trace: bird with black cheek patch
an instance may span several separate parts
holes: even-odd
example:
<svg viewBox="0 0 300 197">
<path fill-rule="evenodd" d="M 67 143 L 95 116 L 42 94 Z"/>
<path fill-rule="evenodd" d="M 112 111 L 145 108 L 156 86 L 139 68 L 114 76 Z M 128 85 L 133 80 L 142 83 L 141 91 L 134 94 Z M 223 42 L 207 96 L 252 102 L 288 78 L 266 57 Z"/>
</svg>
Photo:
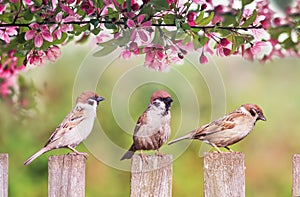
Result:
<svg viewBox="0 0 300 197">
<path fill-rule="evenodd" d="M 197 139 L 211 145 L 212 146 L 217 149 L 218 152 L 221 152 L 219 147 L 223 147 L 227 149 L 232 152 L 233 152 L 228 146 L 236 143 L 243 139 L 254 129 L 255 123 L 259 120 L 266 121 L 266 119 L 261 108 L 254 104 L 245 104 L 241 106 L 241 107 L 219 119 L 215 120 L 208 124 L 204 125 L 199 128 L 192 131 L 184 136 L 169 142 L 169 145 L 182 140 L 189 139 Z"/>
<path fill-rule="evenodd" d="M 66 116 L 62 122 L 56 129 L 50 137 L 48 141 L 43 148 L 33 155 L 27 160 L 24 163 L 24 165 L 29 165 L 31 162 L 44 153 L 54 149 L 63 148 L 67 148 L 71 149 L 75 153 L 87 157 L 87 153 L 79 152 L 74 148 L 88 137 L 92 130 L 96 116 L 96 110 L 98 106 L 100 101 L 105 99 L 101 97 L 95 93 L 91 91 L 86 91 L 81 93 L 77 99 L 76 104 L 72 111 Z"/>
<path fill-rule="evenodd" d="M 120 160 L 129 159 L 134 155 L 135 151 L 140 150 L 141 152 L 141 157 L 144 158 L 144 156 L 142 153 L 143 150 L 157 150 L 157 154 L 160 155 L 159 149 L 168 139 L 171 133 L 170 125 L 170 121 L 171 117 L 170 110 L 171 104 L 173 101 L 169 93 L 163 90 L 158 90 L 153 93 L 150 99 L 150 102 L 147 109 L 139 118 L 135 127 L 134 132 L 133 139 L 133 143 L 130 148 L 123 156 Z"/>
</svg>

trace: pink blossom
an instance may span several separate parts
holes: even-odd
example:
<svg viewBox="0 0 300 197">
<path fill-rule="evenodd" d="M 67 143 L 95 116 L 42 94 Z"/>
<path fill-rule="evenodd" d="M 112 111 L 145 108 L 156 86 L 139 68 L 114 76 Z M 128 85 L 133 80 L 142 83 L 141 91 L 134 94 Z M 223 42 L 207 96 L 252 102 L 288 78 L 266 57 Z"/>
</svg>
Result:
<svg viewBox="0 0 300 197">
<path fill-rule="evenodd" d="M 208 52 L 211 56 L 212 55 L 214 54 L 213 50 L 209 47 L 209 40 L 203 47 L 204 52 Z"/>
<path fill-rule="evenodd" d="M 4 13 L 6 9 L 6 5 L 4 4 L 0 4 L 0 14 L 3 14 Z"/>
<path fill-rule="evenodd" d="M 23 0 L 24 4 L 28 6 L 30 6 L 34 5 L 34 2 L 31 0 Z"/>
<path fill-rule="evenodd" d="M 27 59 L 29 63 L 30 64 L 37 65 L 41 65 L 43 63 L 43 59 L 45 56 L 45 52 L 41 50 L 33 50 L 35 51 L 30 51 L 28 55 L 27 54 Z"/>
<path fill-rule="evenodd" d="M 18 33 L 16 29 L 18 27 L 6 27 L 4 28 L 0 28 L 0 39 L 5 41 L 5 42 L 9 44 L 10 42 L 10 36 L 18 35 L 16 34 Z"/>
<path fill-rule="evenodd" d="M 254 55 L 251 50 L 250 48 L 249 48 L 245 50 L 243 54 L 243 57 L 248 60 L 253 61 L 254 61 Z"/>
<path fill-rule="evenodd" d="M 87 15 L 91 15 L 94 11 L 95 9 L 92 1 L 88 0 L 83 0 L 82 5 L 81 3 L 81 8 L 85 13 L 86 11 Z"/>
<path fill-rule="evenodd" d="M 229 40 L 225 38 L 221 38 L 220 40 L 220 44 L 223 46 L 226 46 L 230 44 L 230 41 Z"/>
<path fill-rule="evenodd" d="M 48 60 L 53 62 L 57 60 L 60 57 L 61 53 L 60 48 L 56 46 L 52 46 L 50 47 L 45 51 L 46 59 L 48 59 Z"/>
<path fill-rule="evenodd" d="M 105 41 L 109 38 L 111 37 L 109 35 L 104 33 L 100 33 L 100 34 L 96 36 L 96 42 L 97 44 L 101 43 Z M 118 38 L 113 38 L 116 39 Z"/>
<path fill-rule="evenodd" d="M 199 60 L 200 64 L 207 64 L 208 62 L 208 58 L 203 54 L 205 53 L 201 53 Z"/>
<path fill-rule="evenodd" d="M 137 16 L 137 23 L 135 23 L 132 19 L 128 19 L 127 21 L 127 25 L 128 27 L 133 29 L 130 36 L 130 40 L 132 41 L 139 40 L 143 42 L 141 43 L 146 43 L 150 38 L 150 32 L 146 30 L 149 29 L 151 27 L 152 23 L 151 21 L 147 21 L 143 22 L 145 18 L 145 14 L 144 14 Z"/>
<path fill-rule="evenodd" d="M 196 13 L 194 12 L 189 12 L 187 15 L 187 20 L 189 25 L 191 26 L 195 26 L 196 25 L 195 21 L 196 17 Z"/>
<path fill-rule="evenodd" d="M 73 16 L 75 15 L 75 12 L 68 6 L 63 4 L 59 4 L 62 11 L 67 13 L 68 15 Z"/>
<path fill-rule="evenodd" d="M 263 47 L 267 46 L 266 42 L 258 41 L 257 43 L 256 41 L 250 49 L 251 51 L 254 55 L 260 53 L 262 51 L 262 47 Z"/>
<path fill-rule="evenodd" d="M 43 45 L 43 40 L 45 40 L 49 42 L 52 42 L 53 40 L 53 38 L 49 30 L 47 25 L 38 25 L 37 23 L 33 23 L 29 25 L 31 29 L 26 32 L 25 35 L 25 40 L 29 40 L 34 39 L 34 42 L 35 46 L 39 48 L 40 47 Z"/>
<path fill-rule="evenodd" d="M 121 57 L 126 60 L 130 59 L 131 55 L 131 52 L 128 50 L 124 50 L 123 52 L 122 50 Z"/>
<path fill-rule="evenodd" d="M 151 69 L 152 69 L 159 71 L 163 71 L 165 70 L 170 66 L 166 64 L 165 63 L 164 61 L 166 57 L 163 51 L 164 49 L 162 46 L 158 45 L 154 45 L 150 47 L 145 47 L 143 50 L 144 53 L 146 53 L 145 61 L 144 65 Z"/>
<path fill-rule="evenodd" d="M 231 52 L 232 51 L 228 48 L 224 47 L 220 44 L 218 44 L 216 50 L 217 55 L 222 56 L 220 57 L 229 56 Z"/>
<path fill-rule="evenodd" d="M 60 24 L 54 24 L 54 25 L 50 27 L 50 31 L 53 32 L 54 38 L 57 39 L 61 39 L 63 31 L 64 32 L 66 33 L 73 30 L 73 26 L 70 24 L 64 24 L 64 22 L 66 22 L 70 20 L 74 21 L 74 17 L 70 16 L 69 16 L 64 19 L 62 18 L 63 14 L 63 12 L 59 12 L 56 16 L 55 18 L 56 22 L 62 23 Z"/>
</svg>

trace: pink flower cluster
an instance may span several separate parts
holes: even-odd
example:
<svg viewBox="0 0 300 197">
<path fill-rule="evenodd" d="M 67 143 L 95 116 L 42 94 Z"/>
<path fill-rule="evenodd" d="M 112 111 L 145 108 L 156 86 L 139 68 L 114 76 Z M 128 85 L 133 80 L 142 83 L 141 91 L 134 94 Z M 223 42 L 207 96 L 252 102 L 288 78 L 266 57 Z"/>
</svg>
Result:
<svg viewBox="0 0 300 197">
<path fill-rule="evenodd" d="M 226 57 L 233 55 L 239 55 L 251 61 L 257 60 L 264 62 L 271 60 L 275 56 L 281 57 L 288 56 L 300 57 L 299 31 L 300 0 L 296 0 L 295 4 L 288 6 L 285 17 L 279 17 L 269 8 L 269 0 L 242 1 L 227 0 L 223 1 L 201 0 L 164 0 L 160 2 L 147 0 L 138 1 L 134 0 L 127 1 L 107 0 L 100 1 L 84 0 L 45 0 L 41 1 L 42 6 L 37 6 L 33 0 L 12 0 L 0 1 L 0 14 L 6 14 L 11 16 L 0 20 L 0 40 L 2 53 L 0 59 L 0 81 L 2 96 L 7 95 L 15 75 L 28 64 L 39 65 L 47 61 L 55 61 L 60 55 L 60 46 L 65 44 L 76 36 L 82 36 L 77 41 L 85 40 L 94 33 L 96 42 L 105 47 L 105 43 L 113 44 L 123 49 L 121 57 L 128 59 L 134 56 L 145 54 L 144 66 L 159 71 L 165 71 L 169 69 L 171 64 L 182 64 L 185 55 L 191 51 L 199 52 L 199 63 L 208 64 L 208 54 Z M 112 40 L 107 41 L 107 35 L 102 30 L 109 30 Z M 19 10 L 10 4 L 22 3 Z M 12 43 L 19 46 L 16 50 L 12 50 Z M 242 2 L 248 4 L 243 7 Z M 284 37 L 284 33 L 289 35 Z"/>
<path fill-rule="evenodd" d="M 2 98 L 4 98 L 8 95 L 12 93 L 11 90 L 12 87 L 15 87 L 16 83 L 16 76 L 19 72 L 20 71 L 24 69 L 25 67 L 24 65 L 18 66 L 17 67 L 17 62 L 18 60 L 16 56 L 15 58 L 15 50 L 11 50 L 7 55 L 2 55 L 0 60 L 0 94 Z"/>
</svg>

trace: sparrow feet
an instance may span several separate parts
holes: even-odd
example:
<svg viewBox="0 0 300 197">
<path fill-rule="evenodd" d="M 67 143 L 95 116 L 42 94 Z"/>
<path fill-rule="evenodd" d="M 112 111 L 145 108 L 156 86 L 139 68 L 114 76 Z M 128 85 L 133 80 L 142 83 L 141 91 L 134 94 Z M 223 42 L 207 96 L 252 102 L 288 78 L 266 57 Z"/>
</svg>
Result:
<svg viewBox="0 0 300 197">
<path fill-rule="evenodd" d="M 86 160 L 89 155 L 87 154 L 89 153 L 81 152 L 77 151 L 76 149 L 70 146 L 67 147 L 73 151 L 74 152 L 69 154 L 82 155 L 85 157 Z"/>
<path fill-rule="evenodd" d="M 162 153 L 158 150 L 157 149 L 156 155 L 161 157 L 165 154 Z"/>
<path fill-rule="evenodd" d="M 142 150 L 140 153 L 140 156 L 143 162 L 146 162 L 144 163 L 148 164 L 147 157 L 147 156 L 142 153 Z"/>
</svg>

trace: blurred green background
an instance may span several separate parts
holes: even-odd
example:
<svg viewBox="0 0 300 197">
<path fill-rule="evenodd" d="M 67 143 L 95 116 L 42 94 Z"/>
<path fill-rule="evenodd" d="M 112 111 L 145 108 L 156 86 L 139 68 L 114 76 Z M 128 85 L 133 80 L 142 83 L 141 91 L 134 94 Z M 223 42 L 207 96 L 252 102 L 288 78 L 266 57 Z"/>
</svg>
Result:
<svg viewBox="0 0 300 197">
<path fill-rule="evenodd" d="M 225 89 L 226 99 L 222 101 L 226 107 L 225 111 L 230 112 L 244 103 L 257 103 L 264 111 L 268 122 L 258 122 L 254 130 L 246 139 L 231 147 L 234 151 L 240 151 L 245 154 L 246 174 L 246 196 L 264 197 L 269 196 L 291 196 L 292 155 L 299 153 L 300 125 L 300 92 L 298 86 L 300 82 L 300 60 L 288 58 L 275 60 L 266 64 L 262 64 L 246 61 L 239 57 L 227 58 L 213 57 L 208 65 L 201 65 L 205 68 L 216 65 L 223 79 Z M 70 45 L 62 48 L 62 57 L 56 62 L 34 68 L 23 74 L 27 81 L 32 80 L 38 89 L 35 98 L 37 102 L 36 110 L 24 111 L 13 111 L 7 103 L 0 102 L 0 152 L 9 154 L 9 196 L 18 197 L 25 196 L 38 197 L 47 195 L 47 159 L 49 155 L 66 153 L 70 150 L 55 150 L 41 156 L 29 166 L 22 166 L 25 160 L 44 145 L 50 135 L 72 107 L 74 99 L 74 85 L 79 67 L 91 48 L 89 44 L 83 45 Z M 200 75 L 196 75 L 193 67 L 185 65 L 175 66 L 170 71 L 176 71 L 190 77 L 191 86 L 195 88 L 197 103 L 191 102 L 189 94 L 185 94 L 185 89 L 180 93 L 162 84 L 152 83 L 142 85 L 136 89 L 126 103 L 119 104 L 129 106 L 131 117 L 122 117 L 128 120 L 131 131 L 126 132 L 133 132 L 134 124 L 138 117 L 146 108 L 152 91 L 158 88 L 167 88 L 175 99 L 172 109 L 172 140 L 176 132 L 185 133 L 189 130 L 177 131 L 183 123 L 189 125 L 188 119 L 192 121 L 190 129 L 194 128 L 195 120 L 199 126 L 211 121 L 212 111 L 211 95 L 205 80 Z M 129 196 L 130 180 L 130 173 L 105 164 L 91 154 L 87 161 L 86 186 L 86 197 L 103 196 Z M 122 64 L 109 67 L 105 76 L 100 79 L 95 90 L 106 99 L 98 109 L 98 120 L 109 139 L 122 148 L 128 149 L 132 141 L 131 135 L 125 132 L 119 127 L 111 111 L 112 103 L 112 96 L 111 89 L 118 79 L 133 66 L 123 59 Z M 194 196 L 203 193 L 203 158 L 198 156 L 201 142 L 195 141 L 174 161 L 173 170 L 173 197 Z M 181 107 L 188 103 L 200 112 L 200 118 L 194 117 L 185 118 L 190 114 L 182 113 Z M 167 73 L 156 73 L 152 71 L 147 72 L 172 81 L 180 87 L 181 81 Z M 78 145 L 78 150 L 89 152 L 84 144 Z M 106 149 L 98 154 L 108 155 L 115 154 Z M 182 146 L 174 144 L 170 151 L 175 151 Z M 88 83 L 89 77 L 81 83 Z M 116 94 L 116 96 L 123 97 L 122 93 Z M 187 95 L 182 98 L 176 94 Z M 180 122 L 181 118 L 184 119 L 184 123 Z M 98 63 L 101 68 L 102 62 Z M 120 155 L 116 155 L 117 160 Z"/>
</svg>

